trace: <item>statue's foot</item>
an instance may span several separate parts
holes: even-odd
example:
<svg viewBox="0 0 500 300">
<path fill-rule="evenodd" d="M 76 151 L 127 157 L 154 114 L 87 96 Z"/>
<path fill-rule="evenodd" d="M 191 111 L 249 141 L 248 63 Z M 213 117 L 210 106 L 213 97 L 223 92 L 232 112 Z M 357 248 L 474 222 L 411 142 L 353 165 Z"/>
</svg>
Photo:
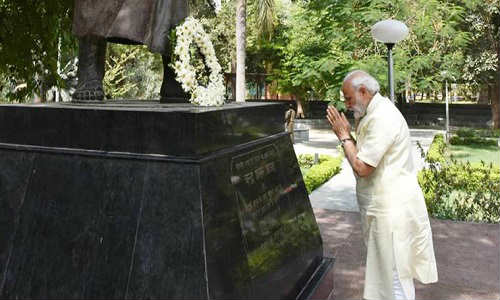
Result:
<svg viewBox="0 0 500 300">
<path fill-rule="evenodd" d="M 166 79 L 164 78 L 160 92 L 160 103 L 189 103 L 189 99 L 190 97 L 188 93 L 184 92 L 180 84 L 171 77 Z"/>
<path fill-rule="evenodd" d="M 169 65 L 171 57 L 162 54 L 163 65 L 164 69 L 164 75 L 162 84 L 160 92 L 160 103 L 189 103 L 190 95 L 183 90 L 181 84 L 175 80 L 176 76 L 175 72 Z"/>
<path fill-rule="evenodd" d="M 102 101 L 104 98 L 104 94 L 102 86 L 102 82 L 98 80 L 90 80 L 92 81 L 85 82 L 79 85 L 74 93 L 72 97 L 73 101 Z"/>
</svg>

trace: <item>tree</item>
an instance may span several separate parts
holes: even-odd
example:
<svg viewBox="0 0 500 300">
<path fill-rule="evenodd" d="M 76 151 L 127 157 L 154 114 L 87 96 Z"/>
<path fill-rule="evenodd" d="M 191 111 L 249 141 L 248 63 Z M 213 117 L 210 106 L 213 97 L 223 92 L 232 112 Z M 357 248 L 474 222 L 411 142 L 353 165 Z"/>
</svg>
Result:
<svg viewBox="0 0 500 300">
<path fill-rule="evenodd" d="M 281 53 L 281 58 L 274 71 L 274 76 L 277 80 L 280 91 L 295 95 L 298 106 L 298 112 L 300 112 L 301 102 L 310 99 L 325 99 L 339 91 L 341 78 L 352 65 L 348 57 L 347 48 L 347 39 L 334 21 L 328 18 L 324 17 L 325 11 L 320 9 L 311 8 L 312 4 L 305 2 L 299 2 L 290 10 L 290 16 L 280 38 L 278 48 Z"/>
<path fill-rule="evenodd" d="M 76 52 L 76 41 L 71 34 L 71 23 L 72 1 L 64 0 L 39 1 L 34 0 L 0 0 L 0 71 L 12 85 L 26 84 L 25 88 L 16 90 L 16 94 L 8 93 L 9 98 L 25 98 L 36 92 L 44 101 L 47 90 L 53 85 L 64 86 L 64 82 L 57 71 L 58 58 L 63 65 L 72 59 Z M 60 52 L 58 56 L 58 43 L 61 43 Z"/>
<path fill-rule="evenodd" d="M 36 92 L 44 101 L 46 90 L 52 86 L 64 88 L 66 83 L 58 72 L 57 64 L 66 65 L 77 56 L 77 40 L 71 33 L 73 0 L 56 0 L 46 1 L 24 0 L 0 0 L 0 94 L 17 101 L 29 99 Z M 161 80 L 161 56 L 151 53 L 144 47 L 130 47 L 114 44 L 108 44 L 107 73 L 104 81 L 107 93 L 116 97 L 139 98 L 156 98 Z M 192 13 L 198 17 L 205 18 L 205 22 L 216 24 L 218 30 L 215 34 L 220 41 L 218 50 L 225 49 L 232 45 L 219 37 L 221 33 L 220 26 L 214 19 L 213 5 L 207 0 L 189 0 Z M 218 51 L 219 58 L 223 57 L 227 51 Z M 232 18 L 233 30 L 234 37 L 234 18 Z"/>
<path fill-rule="evenodd" d="M 244 102 L 246 94 L 245 87 L 245 59 L 246 37 L 246 0 L 237 0 L 236 11 L 236 77 L 236 102 Z"/>
<path fill-rule="evenodd" d="M 341 82 L 346 73 L 353 69 L 365 69 L 377 78 L 381 84 L 382 92 L 386 92 L 387 70 L 385 57 L 387 53 L 385 45 L 375 42 L 370 33 L 371 26 L 382 19 L 398 19 L 407 24 L 410 29 L 409 38 L 397 44 L 394 51 L 396 91 L 402 93 L 407 86 L 420 91 L 441 90 L 442 80 L 439 75 L 441 70 L 446 70 L 452 74 L 460 74 L 463 67 L 463 53 L 470 40 L 468 32 L 459 26 L 464 18 L 465 8 L 449 1 L 441 0 L 400 0 L 388 2 L 380 0 L 362 1 L 340 1 L 304 0 L 296 1 L 280 43 L 282 52 L 280 66 L 276 73 L 281 89 L 295 94 L 304 99 L 316 99 L 339 100 Z"/>
<path fill-rule="evenodd" d="M 276 5 L 275 0 L 256 0 L 256 7 L 257 5 L 256 15 L 258 32 L 261 39 L 271 40 L 273 33 L 275 25 Z"/>
<path fill-rule="evenodd" d="M 476 86 L 485 85 L 491 89 L 491 103 L 493 126 L 495 128 L 500 128 L 500 109 L 499 105 L 500 97 L 500 40 L 500 2 L 497 0 L 471 0 L 464 3 L 467 7 L 469 12 L 463 25 L 470 30 L 472 37 L 472 41 L 466 51 L 466 61 L 463 74 L 462 79 L 469 83 Z"/>
<path fill-rule="evenodd" d="M 246 0 L 237 0 L 236 3 L 236 102 L 244 102 L 246 94 L 245 87 L 246 86 L 245 81 L 246 65 L 245 61 L 246 57 L 246 41 L 247 37 L 246 32 Z M 259 32 L 271 36 L 273 27 L 274 13 L 273 9 L 274 5 L 274 0 L 257 0 L 258 11 Z"/>
</svg>

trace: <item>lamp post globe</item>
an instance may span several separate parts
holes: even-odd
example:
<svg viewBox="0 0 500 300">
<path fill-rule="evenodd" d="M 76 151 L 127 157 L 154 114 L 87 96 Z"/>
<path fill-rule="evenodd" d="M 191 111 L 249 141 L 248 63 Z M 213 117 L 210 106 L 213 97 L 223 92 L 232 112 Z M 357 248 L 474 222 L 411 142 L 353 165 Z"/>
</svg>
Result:
<svg viewBox="0 0 500 300">
<path fill-rule="evenodd" d="M 396 43 L 406 38 L 409 32 L 408 28 L 405 24 L 401 22 L 396 20 L 389 19 L 378 22 L 372 26 L 371 31 L 372 37 L 376 40 L 382 42 L 387 46 L 388 50 L 388 77 L 390 93 L 390 98 L 393 103 L 395 101 L 394 90 L 393 65 L 392 49 Z"/>
</svg>

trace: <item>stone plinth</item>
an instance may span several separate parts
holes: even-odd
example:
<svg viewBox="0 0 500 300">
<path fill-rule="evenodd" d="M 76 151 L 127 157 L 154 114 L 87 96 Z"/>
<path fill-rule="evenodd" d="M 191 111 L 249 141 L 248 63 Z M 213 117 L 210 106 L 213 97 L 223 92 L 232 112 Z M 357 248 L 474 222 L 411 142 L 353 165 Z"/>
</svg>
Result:
<svg viewBox="0 0 500 300">
<path fill-rule="evenodd" d="M 160 104 L 156 102 L 111 102 L 92 106 L 69 104 L 35 105 L 0 105 L 0 297 L 5 298 L 192 298 L 201 299 L 217 298 L 246 299 L 306 298 L 333 262 L 323 258 L 322 241 L 289 136 L 282 129 L 283 106 L 279 104 L 233 104 L 218 108 L 203 108 L 180 104 Z"/>
</svg>

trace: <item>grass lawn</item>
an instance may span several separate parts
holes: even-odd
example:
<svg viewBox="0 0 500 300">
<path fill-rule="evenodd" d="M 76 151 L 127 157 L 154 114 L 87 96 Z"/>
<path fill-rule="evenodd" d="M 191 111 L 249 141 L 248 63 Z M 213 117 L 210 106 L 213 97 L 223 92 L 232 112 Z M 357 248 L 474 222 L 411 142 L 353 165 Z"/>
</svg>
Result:
<svg viewBox="0 0 500 300">
<path fill-rule="evenodd" d="M 491 162 L 496 166 L 500 166 L 500 150 L 498 146 L 471 145 L 449 145 L 448 149 L 451 155 L 456 159 L 462 161 L 468 161 L 472 164 L 480 163 L 481 160 L 488 164 Z"/>
</svg>

